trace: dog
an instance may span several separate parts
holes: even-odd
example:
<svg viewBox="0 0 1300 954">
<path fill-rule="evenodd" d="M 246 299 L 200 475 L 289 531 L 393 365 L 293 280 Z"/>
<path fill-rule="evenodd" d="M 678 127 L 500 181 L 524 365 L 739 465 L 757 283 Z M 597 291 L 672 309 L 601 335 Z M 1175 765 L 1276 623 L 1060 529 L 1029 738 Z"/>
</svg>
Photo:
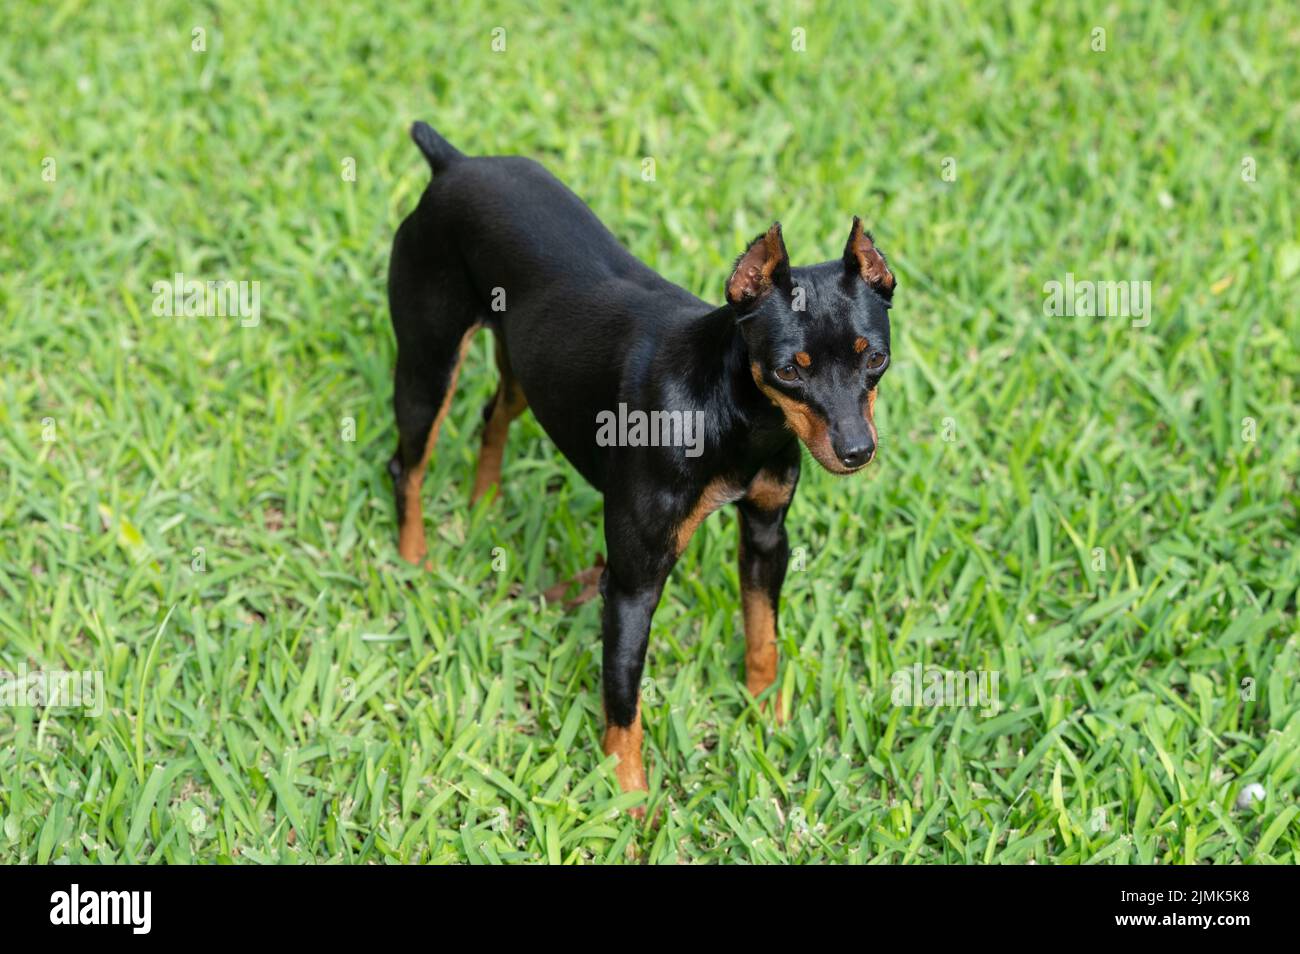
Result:
<svg viewBox="0 0 1300 954">
<path fill-rule="evenodd" d="M 418 565 L 427 557 L 420 494 L 427 463 L 450 405 L 463 357 L 477 328 L 493 333 L 500 380 L 485 415 L 472 499 L 498 484 L 510 422 L 528 408 L 570 463 L 603 495 L 607 562 L 601 575 L 604 753 L 617 756 L 616 777 L 623 791 L 646 791 L 639 695 L 651 621 L 669 572 L 704 518 L 731 503 L 739 513 L 739 562 L 747 691 L 759 698 L 777 681 L 778 604 L 790 554 L 785 519 L 799 480 L 802 443 L 821 466 L 835 474 L 856 474 L 875 457 L 878 437 L 873 418 L 878 384 L 890 363 L 890 310 L 896 283 L 885 258 L 856 215 L 841 259 L 791 268 L 779 221 L 747 245 L 725 284 L 725 304 L 714 307 L 660 276 L 626 250 L 581 199 L 532 159 L 513 156 L 469 157 L 426 124 L 417 121 L 410 133 L 434 173 L 416 208 L 397 230 L 391 257 L 387 290 L 397 345 L 394 402 L 399 445 L 387 468 L 393 480 L 401 557 Z M 629 429 L 623 440 L 598 440 L 598 421 L 628 407 L 662 425 L 652 436 Z M 691 446 L 679 439 L 687 422 L 699 422 Z"/>
</svg>

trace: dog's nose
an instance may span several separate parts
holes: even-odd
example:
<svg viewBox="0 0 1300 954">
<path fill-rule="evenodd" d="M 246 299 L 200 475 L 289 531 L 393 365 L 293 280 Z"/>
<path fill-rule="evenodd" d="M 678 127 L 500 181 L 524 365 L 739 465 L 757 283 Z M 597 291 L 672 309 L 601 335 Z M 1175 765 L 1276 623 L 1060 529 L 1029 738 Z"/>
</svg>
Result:
<svg viewBox="0 0 1300 954">
<path fill-rule="evenodd" d="M 874 453 L 875 445 L 869 441 L 846 449 L 840 453 L 840 461 L 846 468 L 857 469 L 870 461 Z"/>
</svg>

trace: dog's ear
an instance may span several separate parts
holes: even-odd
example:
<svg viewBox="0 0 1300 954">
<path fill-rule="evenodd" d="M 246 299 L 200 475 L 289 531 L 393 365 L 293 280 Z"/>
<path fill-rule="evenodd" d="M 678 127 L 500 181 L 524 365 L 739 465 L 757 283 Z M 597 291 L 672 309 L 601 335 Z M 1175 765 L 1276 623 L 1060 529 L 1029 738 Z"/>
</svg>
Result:
<svg viewBox="0 0 1300 954">
<path fill-rule="evenodd" d="M 726 287 L 726 299 L 734 307 L 743 311 L 753 306 L 774 286 L 790 288 L 790 265 L 779 222 L 774 222 L 767 232 L 756 237 L 738 260 Z"/>
<path fill-rule="evenodd" d="M 854 216 L 852 228 L 844 253 L 844 262 L 849 271 L 858 275 L 887 302 L 891 301 L 895 286 L 895 277 L 888 267 L 885 257 L 875 245 L 870 233 L 864 231 L 860 217 Z"/>
</svg>

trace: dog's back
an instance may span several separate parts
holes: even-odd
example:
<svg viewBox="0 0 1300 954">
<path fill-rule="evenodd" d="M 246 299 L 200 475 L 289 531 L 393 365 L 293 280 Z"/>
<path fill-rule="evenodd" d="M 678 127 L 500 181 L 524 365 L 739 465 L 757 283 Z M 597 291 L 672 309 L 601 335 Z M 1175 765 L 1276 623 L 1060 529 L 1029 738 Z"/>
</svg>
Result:
<svg viewBox="0 0 1300 954">
<path fill-rule="evenodd" d="M 591 290 L 612 281 L 629 283 L 661 294 L 673 286 L 630 254 L 583 201 L 534 159 L 517 156 L 467 157 L 426 124 L 416 122 L 411 135 L 435 173 L 412 217 L 423 231 L 439 231 L 453 238 L 466 268 L 485 300 L 494 288 L 504 288 L 508 297 L 589 294 Z"/>
<path fill-rule="evenodd" d="M 390 302 L 399 345 L 398 395 L 417 393 L 431 381 L 448 381 L 465 335 L 479 326 L 495 331 L 503 382 L 515 390 L 568 459 L 596 487 L 602 486 L 601 452 L 591 441 L 596 413 L 616 406 L 630 362 L 654 352 L 656 341 L 694 315 L 706 314 L 712 307 L 658 275 L 628 252 L 579 197 L 534 160 L 515 156 L 467 157 L 425 124 L 416 123 L 411 134 L 435 173 L 418 206 L 399 229 L 390 266 Z M 417 413 L 410 441 L 418 444 L 430 412 Z M 540 341 L 560 343 L 564 361 L 556 361 L 553 350 L 535 346 Z"/>
</svg>

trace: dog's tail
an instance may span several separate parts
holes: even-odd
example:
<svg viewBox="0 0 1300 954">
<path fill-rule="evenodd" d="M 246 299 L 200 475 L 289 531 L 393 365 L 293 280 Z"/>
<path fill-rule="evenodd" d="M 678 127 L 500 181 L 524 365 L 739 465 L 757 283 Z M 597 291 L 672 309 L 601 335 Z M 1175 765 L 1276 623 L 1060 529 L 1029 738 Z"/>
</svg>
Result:
<svg viewBox="0 0 1300 954">
<path fill-rule="evenodd" d="M 455 162 L 464 158 L 464 154 L 459 151 L 431 127 L 422 121 L 416 121 L 411 126 L 410 135 L 425 157 L 434 173 L 439 173 Z"/>
</svg>

